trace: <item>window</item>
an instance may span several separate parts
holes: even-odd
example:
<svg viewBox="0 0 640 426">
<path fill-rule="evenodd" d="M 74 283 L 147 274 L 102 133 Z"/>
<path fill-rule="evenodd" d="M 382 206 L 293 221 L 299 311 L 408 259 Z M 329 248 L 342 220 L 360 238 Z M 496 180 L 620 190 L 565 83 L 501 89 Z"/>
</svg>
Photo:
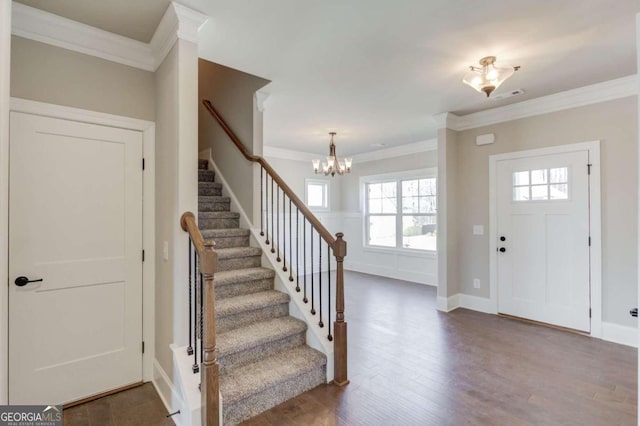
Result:
<svg viewBox="0 0 640 426">
<path fill-rule="evenodd" d="M 371 246 L 414 249 L 419 250 L 436 250 L 436 179 L 432 177 L 403 178 L 391 179 L 383 181 L 369 181 L 364 184 L 365 196 L 365 231 L 366 245 Z"/>
<path fill-rule="evenodd" d="M 329 210 L 329 184 L 327 180 L 313 179 L 305 179 L 306 195 L 306 203 L 309 208 L 313 210 Z"/>
<path fill-rule="evenodd" d="M 527 201 L 562 200 L 569 199 L 568 167 L 520 171 L 513 173 L 513 200 L 518 202 Z"/>
</svg>

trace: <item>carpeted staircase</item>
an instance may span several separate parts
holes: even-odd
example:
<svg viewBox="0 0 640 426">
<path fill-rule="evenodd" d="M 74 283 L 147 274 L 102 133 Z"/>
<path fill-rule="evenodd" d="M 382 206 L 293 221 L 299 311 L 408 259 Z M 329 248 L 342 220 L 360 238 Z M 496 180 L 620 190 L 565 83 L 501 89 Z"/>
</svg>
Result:
<svg viewBox="0 0 640 426">
<path fill-rule="evenodd" d="M 306 323 L 288 315 L 289 294 L 274 290 L 275 271 L 261 266 L 262 249 L 249 246 L 250 230 L 239 228 L 239 213 L 230 211 L 230 198 L 222 196 L 222 185 L 214 181 L 215 173 L 207 169 L 208 161 L 199 160 L 199 228 L 204 238 L 215 240 L 219 261 L 214 280 L 216 296 L 217 350 L 221 373 L 221 388 L 224 425 L 235 425 L 299 394 L 326 382 L 326 356 L 305 344 Z"/>
</svg>

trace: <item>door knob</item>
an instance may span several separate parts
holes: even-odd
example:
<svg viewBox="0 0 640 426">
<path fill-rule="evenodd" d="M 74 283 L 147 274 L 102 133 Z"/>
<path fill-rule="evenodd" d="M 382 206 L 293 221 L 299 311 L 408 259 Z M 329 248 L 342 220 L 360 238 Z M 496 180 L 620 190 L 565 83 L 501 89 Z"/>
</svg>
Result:
<svg viewBox="0 0 640 426">
<path fill-rule="evenodd" d="M 15 279 L 15 284 L 20 287 L 22 287 L 29 283 L 37 282 L 41 282 L 44 280 L 42 279 L 30 280 L 26 277 L 25 276 L 21 276 Z"/>
<path fill-rule="evenodd" d="M 499 251 L 502 253 L 506 252 L 506 248 L 505 247 L 501 247 L 500 249 L 499 247 Z"/>
<path fill-rule="evenodd" d="M 502 236 L 500 237 L 500 241 L 505 241 L 506 239 L 506 237 Z"/>
</svg>

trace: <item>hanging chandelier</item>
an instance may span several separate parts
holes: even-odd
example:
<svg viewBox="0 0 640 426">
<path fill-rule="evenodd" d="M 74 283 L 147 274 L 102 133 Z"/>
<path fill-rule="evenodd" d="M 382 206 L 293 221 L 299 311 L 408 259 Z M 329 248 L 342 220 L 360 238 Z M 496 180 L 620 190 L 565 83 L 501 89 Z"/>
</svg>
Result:
<svg viewBox="0 0 640 426">
<path fill-rule="evenodd" d="M 326 176 L 328 175 L 335 176 L 336 173 L 340 175 L 351 172 L 352 158 L 344 158 L 344 160 L 339 160 L 336 155 L 336 147 L 334 141 L 335 132 L 330 132 L 329 135 L 331 136 L 329 154 L 326 158 L 326 162 L 323 161 L 321 165 L 321 160 L 317 159 L 312 160 L 313 168 L 316 174 L 322 173 Z"/>
<path fill-rule="evenodd" d="M 520 66 L 506 66 L 498 67 L 495 65 L 496 57 L 494 56 L 483 57 L 479 62 L 481 67 L 470 66 L 470 71 L 467 72 L 463 78 L 463 82 L 481 93 L 485 93 L 487 97 L 507 79 L 520 69 Z"/>
</svg>

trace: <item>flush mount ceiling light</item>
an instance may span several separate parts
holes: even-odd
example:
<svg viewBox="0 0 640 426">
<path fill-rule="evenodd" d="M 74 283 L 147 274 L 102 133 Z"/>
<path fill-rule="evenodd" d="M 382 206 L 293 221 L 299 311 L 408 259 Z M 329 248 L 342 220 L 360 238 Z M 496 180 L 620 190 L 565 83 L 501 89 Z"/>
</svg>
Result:
<svg viewBox="0 0 640 426">
<path fill-rule="evenodd" d="M 507 79 L 512 76 L 514 72 L 520 69 L 520 66 L 505 66 L 499 67 L 495 65 L 496 57 L 494 56 L 483 57 L 479 62 L 481 67 L 470 66 L 470 71 L 467 72 L 463 78 L 463 82 L 481 93 L 485 93 L 487 97 Z"/>
<path fill-rule="evenodd" d="M 342 161 L 339 160 L 336 155 L 336 147 L 334 141 L 335 132 L 330 132 L 329 135 L 331 136 L 330 143 L 330 150 L 329 155 L 326 159 L 326 162 L 322 161 L 322 170 L 320 167 L 321 160 L 316 159 L 312 161 L 315 174 L 323 173 L 326 177 L 328 175 L 335 176 L 336 173 L 342 175 L 351 171 L 352 159 L 350 158 L 346 158 Z"/>
</svg>

